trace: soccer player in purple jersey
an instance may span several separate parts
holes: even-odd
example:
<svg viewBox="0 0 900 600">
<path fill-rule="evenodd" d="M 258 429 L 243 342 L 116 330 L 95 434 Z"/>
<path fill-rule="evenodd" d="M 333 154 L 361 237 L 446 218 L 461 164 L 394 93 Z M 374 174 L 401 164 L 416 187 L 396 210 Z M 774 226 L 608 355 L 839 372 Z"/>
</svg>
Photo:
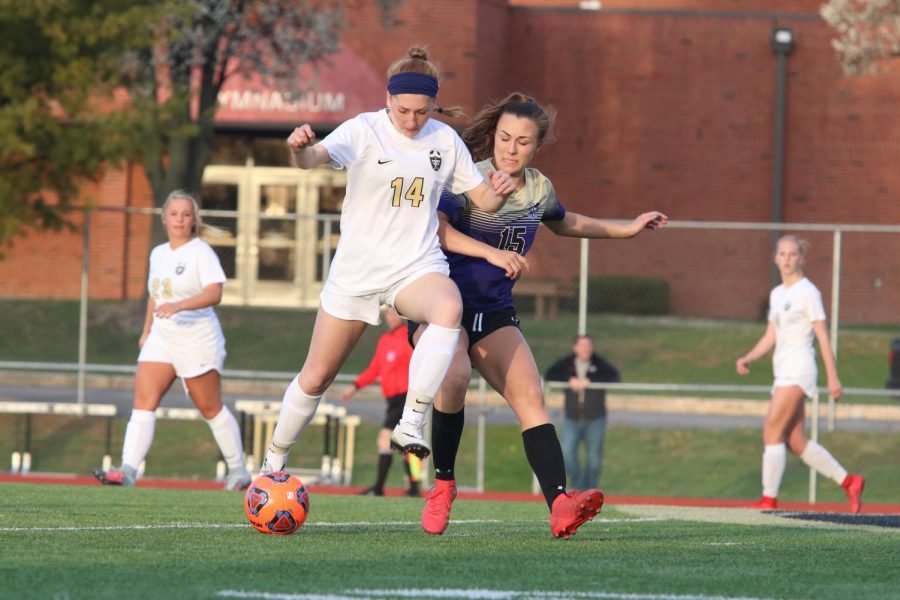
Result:
<svg viewBox="0 0 900 600">
<path fill-rule="evenodd" d="M 529 165 L 539 147 L 549 139 L 556 112 L 519 93 L 515 93 L 482 109 L 462 135 L 482 173 L 495 168 L 508 173 L 517 188 L 502 208 L 493 214 L 480 210 L 465 194 L 457 195 L 444 191 L 438 209 L 441 220 L 440 237 L 450 265 L 450 276 L 462 292 L 463 308 L 462 331 L 451 366 L 434 401 L 432 439 L 436 486 L 427 494 L 422 517 L 423 528 L 428 534 L 441 535 L 448 525 L 451 505 L 456 496 L 455 461 L 464 424 L 464 403 L 473 365 L 504 398 L 519 418 L 526 456 L 539 482 L 550 511 L 550 530 L 555 537 L 568 538 L 580 525 L 594 517 L 602 508 L 603 496 L 601 490 L 565 490 L 566 474 L 559 440 L 545 408 L 540 374 L 529 346 L 519 328 L 512 297 L 513 284 L 527 267 L 524 257 L 534 241 L 536 231 L 541 222 L 557 235 L 588 238 L 631 238 L 645 229 L 664 228 L 669 218 L 656 211 L 644 213 L 625 226 L 566 211 L 556 194 L 550 180 Z M 411 341 L 416 341 L 428 325 L 411 325 Z"/>
</svg>

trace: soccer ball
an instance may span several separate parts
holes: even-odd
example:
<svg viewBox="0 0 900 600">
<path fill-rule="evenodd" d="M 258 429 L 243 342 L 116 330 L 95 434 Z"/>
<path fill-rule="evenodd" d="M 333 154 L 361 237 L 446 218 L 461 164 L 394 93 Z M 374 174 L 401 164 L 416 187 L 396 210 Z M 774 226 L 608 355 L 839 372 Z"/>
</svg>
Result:
<svg viewBox="0 0 900 600">
<path fill-rule="evenodd" d="M 305 521 L 309 511 L 309 494 L 304 484 L 296 477 L 284 471 L 261 474 L 247 488 L 244 504 L 246 517 L 259 532 L 270 534 L 290 534 L 298 530 Z"/>
</svg>

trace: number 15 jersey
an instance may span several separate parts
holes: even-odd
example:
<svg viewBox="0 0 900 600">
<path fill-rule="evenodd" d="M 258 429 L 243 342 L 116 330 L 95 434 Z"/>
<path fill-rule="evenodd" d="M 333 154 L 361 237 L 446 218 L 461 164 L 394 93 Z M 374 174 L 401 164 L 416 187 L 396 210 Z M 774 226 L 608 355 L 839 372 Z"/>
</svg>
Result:
<svg viewBox="0 0 900 600">
<path fill-rule="evenodd" d="M 438 223 L 436 212 L 441 190 L 447 188 L 457 193 L 472 190 L 484 181 L 458 134 L 446 124 L 430 118 L 414 138 L 405 137 L 393 126 L 386 109 L 373 113 L 364 113 L 343 123 L 321 142 L 329 152 L 332 167 L 347 169 L 347 188 L 341 215 L 341 236 L 325 287 L 336 293 L 351 296 L 361 296 L 383 291 L 434 261 L 444 262 L 437 235 Z"/>
<path fill-rule="evenodd" d="M 566 213 L 549 179 L 535 169 L 527 168 L 525 172 L 525 185 L 509 197 L 503 207 L 496 213 L 487 213 L 481 210 L 464 194 L 455 194 L 445 190 L 440 201 L 439 210 L 447 215 L 450 224 L 463 233 L 490 246 L 525 255 L 533 243 L 540 222 L 562 220 Z M 460 289 L 465 312 L 489 312 L 513 307 L 512 289 L 515 282 L 507 277 L 504 271 L 483 259 L 447 252 L 451 277 Z M 477 167 L 483 174 L 493 168 L 491 159 L 477 163 Z"/>
</svg>

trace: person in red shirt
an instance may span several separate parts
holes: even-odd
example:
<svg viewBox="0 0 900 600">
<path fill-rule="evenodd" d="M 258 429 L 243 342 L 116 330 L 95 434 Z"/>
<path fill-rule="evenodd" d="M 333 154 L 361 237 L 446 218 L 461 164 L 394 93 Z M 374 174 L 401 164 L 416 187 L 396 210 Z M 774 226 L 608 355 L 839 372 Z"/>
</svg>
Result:
<svg viewBox="0 0 900 600">
<path fill-rule="evenodd" d="M 366 495 L 384 496 L 384 484 L 392 462 L 392 451 L 390 445 L 390 436 L 401 419 L 408 387 L 409 365 L 413 350 L 407 339 L 406 321 L 392 308 L 385 308 L 385 320 L 388 330 L 379 339 L 375 353 L 369 365 L 355 380 L 353 386 L 345 389 L 342 395 L 343 403 L 348 403 L 356 391 L 365 387 L 379 379 L 387 405 L 386 415 L 377 439 L 379 460 L 376 484 L 362 493 Z M 409 486 L 406 496 L 418 497 L 421 460 L 411 453 L 405 453 L 405 461 L 404 465 Z"/>
</svg>

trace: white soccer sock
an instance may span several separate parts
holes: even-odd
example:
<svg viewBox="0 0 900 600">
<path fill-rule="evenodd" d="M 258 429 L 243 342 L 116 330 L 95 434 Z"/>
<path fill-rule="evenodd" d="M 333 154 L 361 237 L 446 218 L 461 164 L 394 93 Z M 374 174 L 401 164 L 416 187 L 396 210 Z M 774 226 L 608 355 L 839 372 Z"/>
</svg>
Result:
<svg viewBox="0 0 900 600">
<path fill-rule="evenodd" d="M 144 460 L 151 446 L 154 437 L 156 416 L 154 411 L 133 409 L 130 419 L 127 425 L 123 443 L 122 466 L 130 466 L 136 471 Z"/>
<path fill-rule="evenodd" d="M 811 467 L 826 477 L 830 478 L 840 485 L 841 485 L 848 473 L 825 448 L 814 441 L 809 440 L 806 448 L 800 456 L 804 463 Z"/>
<path fill-rule="evenodd" d="M 237 421 L 226 405 L 215 417 L 206 420 L 211 430 L 230 473 L 238 473 L 246 470 L 242 445 L 240 428 Z"/>
<path fill-rule="evenodd" d="M 410 361 L 409 372 L 409 387 L 401 421 L 421 426 L 424 422 L 425 416 L 452 361 L 460 333 L 460 329 L 449 329 L 430 323 L 418 341 Z"/>
<path fill-rule="evenodd" d="M 322 396 L 309 396 L 299 387 L 298 376 L 289 385 L 284 394 L 280 414 L 273 435 L 270 452 L 283 457 L 287 455 L 291 448 L 297 441 L 315 414 Z"/>
<path fill-rule="evenodd" d="M 779 444 L 765 445 L 762 463 L 762 479 L 763 495 L 772 498 L 777 498 L 785 469 L 786 465 L 786 447 L 784 443 Z"/>
</svg>

